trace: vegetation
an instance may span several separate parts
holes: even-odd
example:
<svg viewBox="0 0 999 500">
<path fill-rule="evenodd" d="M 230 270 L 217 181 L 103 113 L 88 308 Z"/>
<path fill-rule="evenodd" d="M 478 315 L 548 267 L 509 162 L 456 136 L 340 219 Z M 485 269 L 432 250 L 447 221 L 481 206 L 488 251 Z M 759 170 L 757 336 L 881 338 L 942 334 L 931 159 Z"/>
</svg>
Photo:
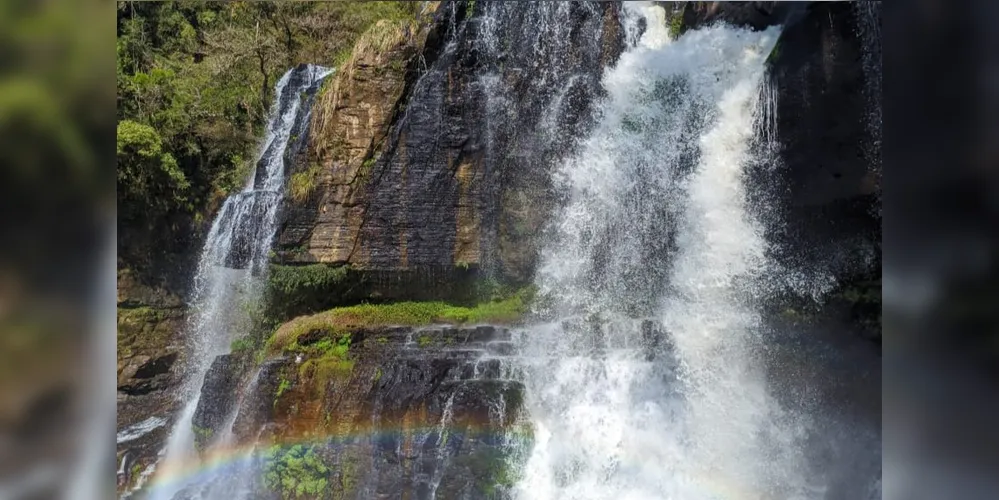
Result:
<svg viewBox="0 0 999 500">
<path fill-rule="evenodd" d="M 204 449 L 211 441 L 214 435 L 214 430 L 210 428 L 198 426 L 192 424 L 192 429 L 194 433 L 196 447 L 200 450 Z"/>
<path fill-rule="evenodd" d="M 283 265 L 272 265 L 269 270 L 266 298 L 268 304 L 266 315 L 271 318 L 284 319 L 303 312 L 320 310 L 328 306 L 332 299 L 343 299 L 356 280 L 352 279 L 351 268 L 347 266 L 319 264 L 293 266 Z"/>
<path fill-rule="evenodd" d="M 170 237 L 175 231 L 188 230 L 190 221 L 203 220 L 228 194 L 240 187 L 253 167 L 253 157 L 271 101 L 275 82 L 290 68 L 303 62 L 331 66 L 348 59 L 361 36 L 380 21 L 414 20 L 421 5 L 414 2 L 214 2 L 182 1 L 178 2 L 118 2 L 116 51 L 117 93 L 117 190 L 121 256 L 154 261 L 149 251 L 172 245 L 171 251 L 184 251 L 185 239 Z M 310 190 L 309 176 L 298 178 L 292 196 L 307 195 Z"/>
<path fill-rule="evenodd" d="M 263 478 L 265 487 L 279 495 L 283 499 L 322 498 L 327 489 L 330 470 L 312 446 L 308 447 L 300 444 L 289 447 L 283 447 L 279 445 L 274 445 L 265 452 L 264 457 L 265 464 Z"/>
<path fill-rule="evenodd" d="M 267 342 L 267 353 L 274 354 L 296 349 L 302 336 L 307 333 L 322 332 L 325 337 L 341 338 L 354 328 L 395 325 L 417 326 L 438 323 L 460 324 L 477 323 L 509 323 L 517 321 L 525 313 L 534 293 L 533 289 L 527 288 L 504 299 L 482 303 L 472 307 L 455 306 L 442 302 L 404 302 L 388 304 L 366 304 L 337 308 L 317 314 L 297 318 L 279 327 Z"/>
<path fill-rule="evenodd" d="M 290 199 L 296 203 L 300 204 L 306 202 L 313 192 L 318 182 L 321 171 L 321 167 L 318 163 L 312 162 L 307 169 L 293 174 L 289 177 L 287 191 Z"/>
<path fill-rule="evenodd" d="M 332 266 L 324 264 L 314 264 L 301 266 L 271 265 L 268 277 L 268 293 L 283 296 L 301 295 L 313 291 L 327 289 L 344 281 L 350 268 L 346 266 Z"/>
<path fill-rule="evenodd" d="M 515 466 L 511 465 L 508 451 L 503 449 L 489 446 L 481 446 L 463 459 L 466 465 L 472 472 L 476 480 L 479 492 L 486 498 L 496 498 L 503 492 L 508 490 L 514 486 L 519 478 Z"/>
<path fill-rule="evenodd" d="M 291 381 L 283 377 L 280 381 L 279 385 L 275 394 L 275 404 L 280 397 L 291 387 Z"/>
<path fill-rule="evenodd" d="M 388 52 L 392 47 L 411 39 L 417 33 L 418 27 L 417 11 L 412 9 L 397 9 L 387 8 L 380 19 L 373 23 L 357 38 L 353 46 L 338 53 L 334 63 L 338 70 L 326 83 L 320 92 L 312 118 L 310 143 L 319 158 L 325 158 L 335 153 L 337 149 L 335 113 L 360 60 L 368 60 Z"/>
<path fill-rule="evenodd" d="M 669 18 L 668 33 L 670 38 L 674 40 L 680 37 L 684 30 L 682 10 L 672 12 Z"/>
</svg>

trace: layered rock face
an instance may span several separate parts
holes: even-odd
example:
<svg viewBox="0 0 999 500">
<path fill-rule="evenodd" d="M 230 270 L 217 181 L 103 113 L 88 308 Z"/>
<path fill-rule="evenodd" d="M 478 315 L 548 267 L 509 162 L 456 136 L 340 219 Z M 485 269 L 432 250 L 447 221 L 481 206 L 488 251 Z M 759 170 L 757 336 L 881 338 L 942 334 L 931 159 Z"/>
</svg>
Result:
<svg viewBox="0 0 999 500">
<path fill-rule="evenodd" d="M 277 445 L 257 471 L 258 491 L 281 490 L 281 481 L 305 481 L 302 474 L 281 471 L 281 456 L 289 453 L 311 454 L 334 471 L 326 477 L 340 498 L 430 498 L 433 491 L 440 498 L 489 498 L 509 485 L 504 461 L 521 443 L 515 442 L 524 388 L 515 378 L 508 358 L 514 351 L 510 330 L 495 326 L 461 327 L 441 326 L 423 328 L 395 327 L 352 330 L 350 344 L 342 356 L 318 357 L 305 354 L 269 360 L 244 378 L 244 391 L 214 391 L 212 404 L 199 408 L 194 420 L 207 423 L 223 421 L 232 406 L 238 406 L 232 433 L 241 442 L 257 443 L 262 450 Z M 226 386 L 239 371 L 229 356 L 219 357 L 205 385 Z M 321 334 L 299 341 L 305 350 L 323 338 Z"/>
<path fill-rule="evenodd" d="M 489 2 L 442 4 L 421 51 L 419 36 L 408 38 L 386 52 L 368 59 L 362 57 L 344 83 L 335 109 L 317 110 L 316 115 L 334 113 L 329 134 L 313 134 L 313 156 L 305 161 L 320 161 L 323 182 L 305 204 L 290 204 L 278 244 L 283 261 L 341 263 L 373 271 L 409 272 L 428 269 L 445 275 L 456 267 L 481 269 L 490 275 L 521 282 L 530 279 L 539 232 L 553 201 L 547 191 L 552 161 L 563 153 L 586 125 L 592 101 L 599 94 L 601 69 L 616 58 L 624 43 L 618 20 L 619 5 L 598 3 L 517 5 Z"/>
<path fill-rule="evenodd" d="M 185 308 L 180 299 L 162 289 L 145 285 L 131 271 L 123 270 L 118 272 L 117 357 L 117 458 L 121 471 L 119 475 L 119 488 L 124 479 L 135 475 L 155 459 L 159 446 L 165 439 L 168 429 L 166 416 L 177 409 L 172 392 L 183 380 Z"/>
<path fill-rule="evenodd" d="M 296 315 L 347 302 L 469 298 L 471 281 L 487 278 L 513 283 L 530 282 L 551 210 L 561 201 L 551 188 L 552 168 L 588 129 L 603 70 L 617 59 L 625 42 L 618 3 L 525 3 L 441 2 L 429 23 L 382 23 L 330 80 L 315 105 L 308 144 L 287 168 L 307 186 L 292 185 L 282 206 L 272 262 L 294 266 L 316 263 L 350 266 L 351 278 L 334 293 L 322 289 Z M 301 461 L 310 452 L 333 470 L 326 478 L 342 498 L 430 498 L 489 498 L 503 495 L 505 458 L 518 449 L 500 436 L 515 436 L 522 389 L 503 358 L 511 352 L 510 332 L 500 327 L 412 329 L 399 327 L 351 331 L 349 356 L 332 359 L 289 356 L 262 361 L 239 356 L 220 357 L 207 375 L 194 422 L 204 443 L 231 427 L 236 442 L 286 445 L 275 451 Z M 826 311 L 867 321 L 880 315 L 879 141 L 870 122 L 877 111 L 873 82 L 880 76 L 865 35 L 863 13 L 846 3 L 722 2 L 662 3 L 681 30 L 721 21 L 757 28 L 784 23 L 785 28 L 769 63 L 775 98 L 771 121 L 781 149 L 778 169 L 753 172 L 756 193 L 776 198 L 783 257 L 800 266 L 823 265 L 858 285 Z M 168 425 L 155 417 L 176 413 L 168 393 L 181 379 L 184 310 L 177 298 L 132 283 L 127 276 L 119 279 L 118 448 L 143 457 L 122 459 L 125 469 L 153 460 Z M 868 326 L 870 336 L 880 336 L 880 324 Z M 274 490 L 274 484 L 260 484 L 260 490 Z"/>
</svg>

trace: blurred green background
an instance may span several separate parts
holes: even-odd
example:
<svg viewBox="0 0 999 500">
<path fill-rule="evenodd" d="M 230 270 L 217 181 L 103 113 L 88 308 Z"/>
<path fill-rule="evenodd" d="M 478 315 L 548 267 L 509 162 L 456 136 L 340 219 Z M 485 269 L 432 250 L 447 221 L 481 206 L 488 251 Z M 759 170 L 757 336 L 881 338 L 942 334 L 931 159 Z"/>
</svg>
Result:
<svg viewBox="0 0 999 500">
<path fill-rule="evenodd" d="M 96 293 L 101 259 L 113 251 L 115 198 L 113 181 L 115 168 L 113 144 L 115 120 L 113 2 L 88 0 L 7 0 L 0 3 L 0 217 L 0 367 L 0 451 L 0 498 L 52 498 L 52 488 L 71 480 L 82 446 L 78 445 L 81 427 L 90 415 L 87 404 L 95 400 L 98 371 L 93 359 L 101 294 Z"/>
</svg>

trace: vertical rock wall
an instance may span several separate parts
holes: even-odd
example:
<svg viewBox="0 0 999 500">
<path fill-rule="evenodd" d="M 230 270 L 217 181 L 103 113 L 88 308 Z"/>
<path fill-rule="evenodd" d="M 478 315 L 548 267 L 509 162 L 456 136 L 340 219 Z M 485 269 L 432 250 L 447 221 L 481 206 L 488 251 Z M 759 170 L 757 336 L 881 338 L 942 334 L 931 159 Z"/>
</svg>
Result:
<svg viewBox="0 0 999 500">
<path fill-rule="evenodd" d="M 482 1 L 441 3 L 428 34 L 411 38 L 382 54 L 360 62 L 335 110 L 315 110 L 335 114 L 339 132 L 319 138 L 327 143 L 312 146 L 321 151 L 343 146 L 349 151 L 345 159 L 322 158 L 322 185 L 307 203 L 293 203 L 286 209 L 287 221 L 279 240 L 281 259 L 290 263 L 313 262 L 342 263 L 373 271 L 450 273 L 455 267 L 479 269 L 490 276 L 509 281 L 528 281 L 532 272 L 538 234 L 553 201 L 547 189 L 552 161 L 563 153 L 586 126 L 592 100 L 599 94 L 601 69 L 616 58 L 623 45 L 618 19 L 619 5 L 599 3 L 547 3 L 524 5 Z"/>
</svg>

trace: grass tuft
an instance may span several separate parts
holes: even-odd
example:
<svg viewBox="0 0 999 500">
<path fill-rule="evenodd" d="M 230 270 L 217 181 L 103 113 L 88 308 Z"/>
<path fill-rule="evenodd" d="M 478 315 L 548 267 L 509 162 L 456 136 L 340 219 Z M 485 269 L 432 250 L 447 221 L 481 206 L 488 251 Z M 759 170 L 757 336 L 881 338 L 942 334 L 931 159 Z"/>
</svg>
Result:
<svg viewBox="0 0 999 500">
<path fill-rule="evenodd" d="M 319 163 L 312 163 L 306 170 L 294 173 L 290 177 L 288 181 L 288 197 L 297 204 L 301 204 L 307 201 L 310 195 L 314 192 L 319 180 L 321 169 Z"/>
<path fill-rule="evenodd" d="M 511 323 L 520 319 L 526 312 L 533 293 L 533 289 L 525 289 L 507 298 L 480 304 L 473 307 L 456 306 L 441 302 L 405 302 L 389 304 L 366 304 L 332 309 L 321 313 L 296 318 L 280 326 L 267 343 L 267 352 L 272 355 L 284 352 L 293 352 L 300 348 L 297 340 L 306 333 L 321 332 L 326 337 L 315 346 L 329 339 L 341 339 L 348 335 L 351 329 L 378 326 L 419 326 L 437 323 L 458 324 L 497 323 Z"/>
</svg>

